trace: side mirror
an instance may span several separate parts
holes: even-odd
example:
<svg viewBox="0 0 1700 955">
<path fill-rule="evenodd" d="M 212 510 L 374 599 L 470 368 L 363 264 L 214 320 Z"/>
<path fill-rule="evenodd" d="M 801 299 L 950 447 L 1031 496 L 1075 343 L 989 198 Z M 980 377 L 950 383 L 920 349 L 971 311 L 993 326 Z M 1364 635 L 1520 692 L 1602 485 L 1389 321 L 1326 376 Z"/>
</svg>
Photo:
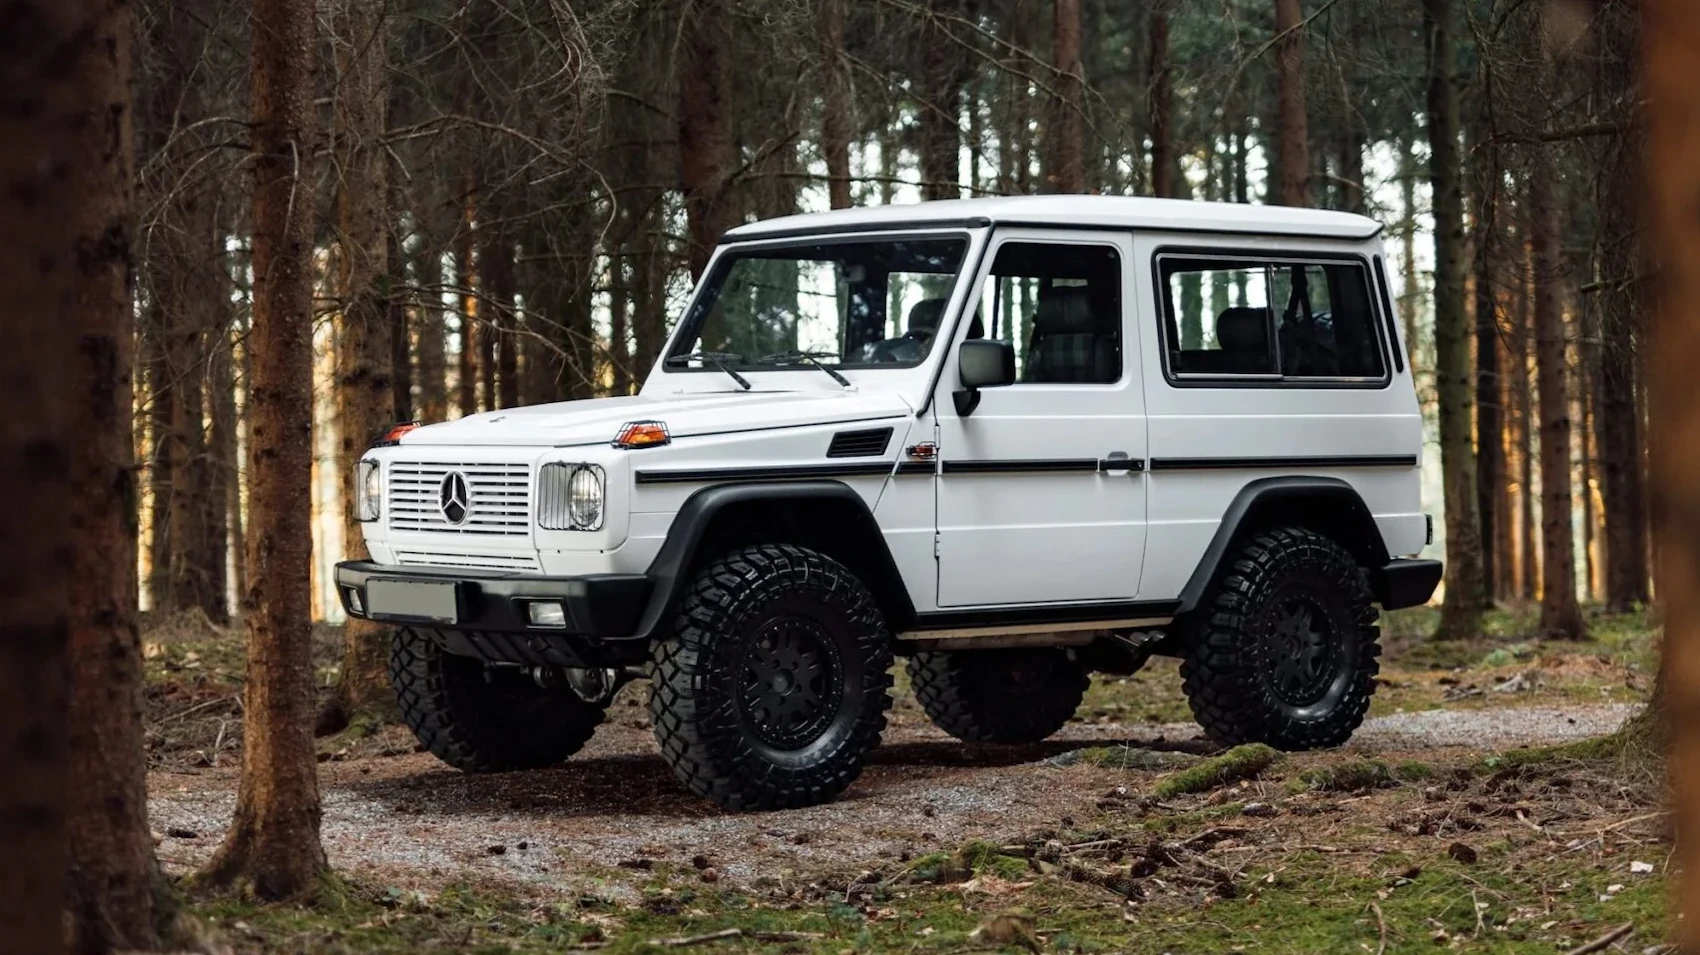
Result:
<svg viewBox="0 0 1700 955">
<path fill-rule="evenodd" d="M 1012 344 L 994 339 L 970 339 L 962 342 L 959 348 L 959 379 L 962 389 L 952 393 L 957 413 L 961 418 L 970 415 L 979 403 L 981 388 L 1006 386 L 1015 383 L 1015 356 Z"/>
</svg>

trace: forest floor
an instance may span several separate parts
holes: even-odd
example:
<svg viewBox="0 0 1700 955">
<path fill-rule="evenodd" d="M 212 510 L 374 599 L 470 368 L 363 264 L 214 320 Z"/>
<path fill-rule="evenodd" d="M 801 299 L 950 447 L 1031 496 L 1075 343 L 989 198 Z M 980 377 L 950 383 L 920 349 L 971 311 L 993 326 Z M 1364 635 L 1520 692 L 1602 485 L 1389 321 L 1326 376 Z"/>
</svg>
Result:
<svg viewBox="0 0 1700 955">
<path fill-rule="evenodd" d="M 1651 689 L 1657 633 L 1637 616 L 1594 616 L 1590 641 L 1558 644 L 1523 637 L 1534 625 L 1526 613 L 1495 613 L 1479 640 L 1439 643 L 1426 639 L 1434 615 L 1410 610 L 1387 620 L 1383 674 L 1371 718 L 1345 749 L 1264 760 L 1241 750 L 1219 757 L 1189 721 L 1173 661 L 1158 661 L 1136 677 L 1097 679 L 1075 722 L 1043 745 L 1007 747 L 961 745 L 932 728 L 901 684 L 884 743 L 852 790 L 831 805 L 777 813 L 727 814 L 687 794 L 672 778 L 651 740 L 641 684 L 626 688 L 587 750 L 558 769 L 475 778 L 443 768 L 397 726 L 321 740 L 325 848 L 340 879 L 309 909 L 210 901 L 194 906 L 207 949 L 246 952 L 599 951 L 948 952 L 975 951 L 1228 952 L 1562 951 L 1631 925 L 1609 951 L 1658 952 L 1671 927 L 1665 901 L 1670 840 L 1657 773 L 1611 760 L 1588 740 L 1614 731 Z M 180 621 L 147 629 L 152 815 L 162 861 L 173 875 L 191 871 L 215 849 L 231 812 L 240 747 L 240 636 Z M 337 631 L 316 635 L 325 683 L 334 677 Z"/>
</svg>

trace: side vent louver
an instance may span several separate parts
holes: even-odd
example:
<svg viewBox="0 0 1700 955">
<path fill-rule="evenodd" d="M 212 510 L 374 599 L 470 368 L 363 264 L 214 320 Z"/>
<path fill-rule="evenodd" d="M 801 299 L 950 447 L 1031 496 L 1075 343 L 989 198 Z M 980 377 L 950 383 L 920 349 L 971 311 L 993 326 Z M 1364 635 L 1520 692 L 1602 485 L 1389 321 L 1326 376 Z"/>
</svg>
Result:
<svg viewBox="0 0 1700 955">
<path fill-rule="evenodd" d="M 886 428 L 840 432 L 834 435 L 826 456 L 832 458 L 874 457 L 884 454 L 894 429 Z"/>
</svg>

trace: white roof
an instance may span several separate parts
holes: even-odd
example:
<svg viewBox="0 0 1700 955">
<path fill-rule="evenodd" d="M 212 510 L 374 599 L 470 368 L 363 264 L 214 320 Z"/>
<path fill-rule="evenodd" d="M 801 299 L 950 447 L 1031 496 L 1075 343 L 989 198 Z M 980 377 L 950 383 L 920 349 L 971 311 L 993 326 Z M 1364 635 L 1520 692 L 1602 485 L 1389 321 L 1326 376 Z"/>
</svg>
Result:
<svg viewBox="0 0 1700 955">
<path fill-rule="evenodd" d="M 1085 195 L 1039 195 L 947 200 L 898 205 L 872 206 L 775 218 L 736 227 L 727 233 L 728 239 L 751 239 L 808 233 L 888 229 L 916 225 L 982 225 L 992 224 L 1298 235 L 1339 239 L 1364 239 L 1377 235 L 1382 226 L 1371 218 L 1342 212 L 1292 207 L 1134 197 Z"/>
</svg>

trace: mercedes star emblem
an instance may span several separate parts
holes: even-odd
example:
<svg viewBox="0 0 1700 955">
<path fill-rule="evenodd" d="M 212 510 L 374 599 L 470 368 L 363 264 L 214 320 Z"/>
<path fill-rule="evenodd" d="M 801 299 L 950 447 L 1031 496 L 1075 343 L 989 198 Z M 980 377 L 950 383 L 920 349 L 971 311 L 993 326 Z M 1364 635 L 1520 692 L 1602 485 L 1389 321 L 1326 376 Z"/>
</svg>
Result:
<svg viewBox="0 0 1700 955">
<path fill-rule="evenodd" d="M 443 479 L 440 486 L 439 507 L 443 516 L 450 524 L 459 525 L 466 521 L 470 508 L 470 494 L 466 478 L 460 471 L 450 471 Z"/>
</svg>

